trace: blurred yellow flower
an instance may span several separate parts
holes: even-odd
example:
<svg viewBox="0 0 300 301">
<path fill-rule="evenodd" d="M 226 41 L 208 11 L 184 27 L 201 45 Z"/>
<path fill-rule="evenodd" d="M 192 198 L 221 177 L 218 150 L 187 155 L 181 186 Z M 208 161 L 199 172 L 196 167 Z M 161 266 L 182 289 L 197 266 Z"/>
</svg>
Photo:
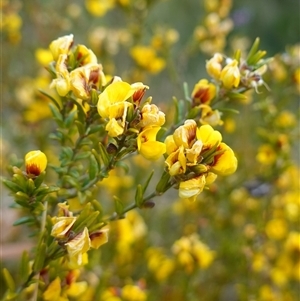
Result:
<svg viewBox="0 0 300 301">
<path fill-rule="evenodd" d="M 83 66 L 89 64 L 97 64 L 97 58 L 93 51 L 89 49 L 84 45 L 78 44 L 75 51 L 76 56 L 76 60 L 79 62 L 79 66 Z"/>
<path fill-rule="evenodd" d="M 275 151 L 273 147 L 269 144 L 264 144 L 259 147 L 257 157 L 256 155 L 256 160 L 260 163 L 264 165 L 269 165 L 273 164 L 276 160 L 277 156 Z"/>
<path fill-rule="evenodd" d="M 165 60 L 161 58 L 157 57 L 157 55 L 154 49 L 150 47 L 144 46 L 135 46 L 131 49 L 130 53 L 131 55 L 138 65 L 151 73 L 155 74 L 160 72 L 165 66 Z"/>
<path fill-rule="evenodd" d="M 46 169 L 47 165 L 47 158 L 45 154 L 39 150 L 29 151 L 25 156 L 25 160 L 26 172 L 28 175 L 33 175 L 37 176 L 39 175 Z"/>
<path fill-rule="evenodd" d="M 286 110 L 282 110 L 279 115 L 276 117 L 275 121 L 275 125 L 281 128 L 291 128 L 296 126 L 297 122 L 296 116 L 291 112 Z"/>
<path fill-rule="evenodd" d="M 125 299 L 123 300 L 130 301 L 144 301 L 147 299 L 147 295 L 139 286 L 133 285 L 128 284 L 123 287 L 121 293 L 121 297 Z"/>
<path fill-rule="evenodd" d="M 114 8 L 116 0 L 86 0 L 85 3 L 86 8 L 89 13 L 97 17 L 100 17 L 105 15 L 110 9 Z"/>
<path fill-rule="evenodd" d="M 43 299 L 46 301 L 68 301 L 68 299 L 66 298 L 62 298 L 61 295 L 61 281 L 59 277 L 56 277 L 48 286 L 46 290 L 44 291 L 43 295 Z"/>
<path fill-rule="evenodd" d="M 35 54 L 36 60 L 43 66 L 47 66 L 52 60 L 53 62 L 53 56 L 50 50 L 41 48 L 37 48 L 39 49 L 36 49 Z"/>
<path fill-rule="evenodd" d="M 280 219 L 276 218 L 269 221 L 268 222 L 266 225 L 265 229 L 267 236 L 271 239 L 278 240 L 282 239 L 286 236 L 288 231 L 288 227 L 287 223 L 284 219 Z"/>
</svg>

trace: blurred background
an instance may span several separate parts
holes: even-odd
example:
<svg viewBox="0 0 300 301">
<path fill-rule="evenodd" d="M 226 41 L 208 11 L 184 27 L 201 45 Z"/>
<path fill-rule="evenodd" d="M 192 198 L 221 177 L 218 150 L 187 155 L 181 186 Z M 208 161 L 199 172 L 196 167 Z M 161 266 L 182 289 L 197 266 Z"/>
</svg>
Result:
<svg viewBox="0 0 300 301">
<path fill-rule="evenodd" d="M 84 44 L 94 52 L 103 66 L 105 74 L 121 76 L 123 80 L 130 82 L 140 81 L 151 87 L 147 93 L 164 112 L 168 112 L 174 95 L 179 99 L 184 97 L 183 82 L 187 83 L 190 93 L 200 78 L 207 78 L 205 63 L 216 51 L 231 56 L 237 48 L 246 54 L 256 37 L 261 38 L 260 49 L 267 50 L 267 56 L 275 58 L 265 76 L 265 81 L 270 88 L 261 87 L 260 92 L 249 95 L 247 102 L 232 103 L 230 107 L 241 111 L 238 115 L 224 114 L 224 128 L 219 128 L 225 140 L 235 151 L 239 160 L 239 169 L 235 175 L 217 181 L 210 190 L 200 195 L 196 203 L 186 203 L 178 199 L 176 191 L 172 190 L 157 201 L 155 208 L 130 214 L 129 220 L 117 222 L 113 228 L 110 241 L 89 264 L 87 279 L 101 278 L 101 291 L 111 287 L 122 288 L 125 284 L 133 283 L 143 290 L 148 300 L 220 300 L 224 301 L 247 300 L 296 300 L 299 295 L 300 246 L 299 221 L 300 215 L 299 192 L 299 71 L 300 5 L 298 0 L 233 1 L 227 0 L 136 0 L 34 1 L 2 0 L 1 5 L 1 118 L 1 174 L 7 176 L 6 166 L 16 162 L 32 149 L 48 149 L 55 153 L 55 148 L 47 136 L 56 129 L 51 119 L 47 100 L 37 89 L 49 90 L 50 77 L 45 69 L 49 61 L 47 50 L 52 40 L 64 35 L 74 33 L 75 44 Z M 26 231 L 12 226 L 19 213 L 9 208 L 11 200 L 6 190 L 1 188 L 1 247 L 2 263 L 15 271 L 21 250 L 31 247 Z M 113 180 L 102 184 L 105 188 L 99 197 L 109 199 L 114 194 L 131 197 L 134 192 L 130 188 L 134 187 L 142 174 L 149 173 L 153 166 L 137 159 L 130 163 L 132 174 L 115 174 Z M 160 170 L 163 162 L 158 162 L 154 170 Z"/>
</svg>

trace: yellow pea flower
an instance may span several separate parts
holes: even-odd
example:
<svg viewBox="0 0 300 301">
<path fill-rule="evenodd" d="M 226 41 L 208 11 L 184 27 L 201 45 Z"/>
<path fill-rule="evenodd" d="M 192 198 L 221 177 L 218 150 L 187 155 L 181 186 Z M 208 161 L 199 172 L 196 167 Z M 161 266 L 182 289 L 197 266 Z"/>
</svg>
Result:
<svg viewBox="0 0 300 301">
<path fill-rule="evenodd" d="M 83 259 L 82 257 L 84 253 L 85 253 L 90 249 L 91 241 L 90 243 L 89 233 L 87 227 L 85 227 L 83 231 L 75 236 L 74 238 L 65 244 L 67 248 L 67 250 L 71 260 L 75 259 L 79 265 L 80 265 Z"/>
<path fill-rule="evenodd" d="M 194 143 L 196 136 L 197 125 L 195 121 L 191 119 L 187 120 L 186 120 L 184 124 L 176 129 L 174 132 L 173 136 L 174 142 L 175 142 L 177 146 L 184 146 L 184 148 L 188 148 Z"/>
<path fill-rule="evenodd" d="M 211 59 L 206 62 L 206 70 L 209 75 L 213 78 L 217 80 L 219 80 L 221 74 L 222 68 L 223 57 L 220 53 L 216 53 Z"/>
<path fill-rule="evenodd" d="M 165 161 L 166 166 L 167 165 L 169 172 L 170 175 L 173 176 L 180 174 L 184 174 L 186 171 L 186 158 L 184 152 L 184 147 L 182 146 L 180 146 L 177 150 L 169 154 L 169 155 Z"/>
<path fill-rule="evenodd" d="M 193 105 L 196 106 L 202 104 L 206 104 L 208 105 L 215 96 L 216 94 L 216 87 L 214 84 L 210 83 L 209 83 L 207 79 L 201 79 L 194 87 L 194 88 L 192 92 L 192 97 Z"/>
<path fill-rule="evenodd" d="M 220 76 L 220 80 L 222 81 L 223 85 L 226 89 L 231 89 L 234 87 L 238 87 L 238 84 L 239 86 L 241 76 L 240 73 L 238 66 L 238 62 L 237 60 L 233 60 L 225 66 L 222 70 Z"/>
<path fill-rule="evenodd" d="M 43 294 L 43 300 L 48 301 L 56 301 L 60 300 L 61 290 L 61 281 L 59 277 L 56 277 L 49 285 Z"/>
<path fill-rule="evenodd" d="M 202 192 L 206 184 L 205 175 L 203 174 L 199 176 L 186 181 L 184 181 L 180 182 L 179 189 L 179 197 L 181 198 L 188 199 L 193 202 L 194 201 L 195 201 L 198 195 Z"/>
<path fill-rule="evenodd" d="M 166 63 L 164 59 L 157 57 L 156 51 L 152 48 L 147 46 L 136 46 L 131 49 L 130 53 L 132 57 L 136 62 L 137 64 L 143 68 L 151 73 L 155 74 L 159 72 L 165 67 Z"/>
<path fill-rule="evenodd" d="M 71 88 L 75 96 L 84 100 L 88 100 L 90 96 L 90 92 L 93 87 L 97 87 L 98 88 L 104 84 L 105 84 L 105 78 L 104 74 L 102 70 L 102 64 L 94 64 L 92 63 L 75 69 L 70 73 L 70 80 Z"/>
<path fill-rule="evenodd" d="M 197 139 L 202 141 L 203 144 L 205 149 L 208 148 L 212 147 L 216 145 L 219 145 L 222 139 L 222 136 L 220 132 L 215 130 L 209 125 L 203 125 L 198 128 L 197 129 L 196 133 Z"/>
<path fill-rule="evenodd" d="M 110 111 L 110 107 L 115 104 L 117 103 L 124 102 L 128 99 L 134 94 L 135 90 L 133 89 L 132 89 L 131 85 L 125 82 L 121 81 L 118 81 L 111 84 L 99 95 L 97 107 L 99 115 L 104 118 L 111 118 L 113 117 Z"/>
<path fill-rule="evenodd" d="M 93 51 L 90 49 L 89 49 L 84 45 L 78 44 L 75 53 L 77 54 L 76 59 L 80 62 L 79 66 L 83 66 L 89 64 L 97 64 L 97 58 Z"/>
<path fill-rule="evenodd" d="M 91 247 L 97 249 L 102 245 L 106 243 L 108 240 L 108 229 L 101 229 L 103 230 L 96 231 L 92 233 L 89 235 L 91 242 Z"/>
<path fill-rule="evenodd" d="M 166 145 L 162 142 L 156 141 L 156 136 L 161 127 L 157 126 L 152 126 L 154 127 L 149 127 L 144 129 L 138 136 L 137 141 L 138 150 L 141 155 L 147 159 L 152 160 L 156 160 L 160 158 L 166 151 Z"/>
<path fill-rule="evenodd" d="M 121 296 L 126 300 L 131 301 L 145 301 L 147 298 L 147 296 L 145 292 L 139 287 L 135 285 L 128 285 L 130 284 L 126 285 L 122 288 Z"/>
<path fill-rule="evenodd" d="M 60 96 L 64 96 L 69 92 L 71 88 L 70 81 L 70 75 L 67 66 L 68 55 L 66 54 L 60 54 L 57 61 L 56 66 L 56 74 L 57 78 L 53 80 L 50 86 L 50 88 L 56 87 L 57 92 Z"/>
<path fill-rule="evenodd" d="M 235 172 L 237 168 L 237 160 L 232 150 L 229 146 L 222 142 L 217 148 L 217 152 L 221 152 L 218 156 L 218 154 L 214 156 L 213 162 L 211 165 L 211 171 L 217 174 L 218 175 L 227 175 L 231 174 Z"/>
<path fill-rule="evenodd" d="M 71 229 L 76 220 L 76 217 L 68 216 L 61 216 L 59 217 L 54 217 L 53 216 L 52 221 L 54 224 L 52 228 L 51 235 L 57 238 L 64 238 Z"/>
<path fill-rule="evenodd" d="M 222 125 L 223 123 L 223 121 L 221 119 L 221 115 L 219 111 L 217 110 L 212 110 L 212 108 L 210 106 L 206 105 L 200 105 L 201 109 L 201 116 L 200 120 L 201 124 L 208 124 L 212 126 Z"/>
<path fill-rule="evenodd" d="M 139 124 L 140 128 L 144 128 L 148 126 L 162 126 L 165 122 L 165 114 L 161 111 L 159 109 L 155 104 L 147 104 L 142 108 L 141 113 L 141 120 Z"/>
<path fill-rule="evenodd" d="M 33 175 L 37 176 L 39 175 L 46 169 L 47 165 L 47 158 L 45 154 L 39 150 L 35 150 L 27 153 L 25 156 L 26 173 L 29 175 Z"/>
<path fill-rule="evenodd" d="M 60 54 L 68 54 L 69 51 L 73 43 L 73 34 L 71 34 L 59 38 L 51 42 L 50 46 L 49 47 L 55 61 L 57 60 Z"/>
</svg>

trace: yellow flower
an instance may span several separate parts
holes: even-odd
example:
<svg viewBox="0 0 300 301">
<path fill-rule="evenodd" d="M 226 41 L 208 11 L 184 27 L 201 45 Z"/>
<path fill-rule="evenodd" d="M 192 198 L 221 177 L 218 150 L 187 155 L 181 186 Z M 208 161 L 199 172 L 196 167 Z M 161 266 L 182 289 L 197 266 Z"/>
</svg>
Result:
<svg viewBox="0 0 300 301">
<path fill-rule="evenodd" d="M 119 103 L 123 103 L 133 95 L 135 91 L 128 83 L 122 81 L 118 81 L 111 84 L 99 95 L 97 107 L 99 115 L 104 118 L 112 118 L 114 117 L 111 111 L 114 111 L 111 108 Z"/>
<path fill-rule="evenodd" d="M 74 238 L 66 243 L 67 250 L 71 260 L 75 259 L 79 265 L 80 265 L 83 259 L 82 257 L 84 253 L 86 253 L 90 248 L 91 244 L 87 227 L 85 227 L 83 231 L 75 236 Z"/>
<path fill-rule="evenodd" d="M 223 85 L 226 89 L 231 89 L 234 87 L 238 87 L 240 82 L 240 76 L 241 78 L 240 72 L 238 66 L 238 62 L 237 60 L 233 60 L 225 66 L 222 70 L 220 76 L 220 80 L 222 81 Z"/>
<path fill-rule="evenodd" d="M 145 301 L 147 297 L 146 293 L 139 287 L 134 285 L 128 285 L 130 284 L 126 285 L 122 288 L 121 296 L 127 301 Z"/>
<path fill-rule="evenodd" d="M 61 290 L 61 281 L 59 277 L 56 277 L 49 285 L 43 294 L 43 300 L 48 301 L 58 301 L 60 300 Z"/>
<path fill-rule="evenodd" d="M 161 58 L 157 57 L 156 53 L 154 49 L 146 46 L 136 46 L 131 49 L 130 53 L 133 58 L 139 66 L 140 66 L 151 73 L 157 73 L 161 71 L 165 66 L 165 62 L 166 61 Z"/>
<path fill-rule="evenodd" d="M 201 111 L 201 116 L 200 120 L 201 124 L 208 124 L 212 126 L 222 125 L 223 123 L 222 119 L 221 121 L 221 116 L 219 111 L 217 110 L 212 110 L 212 108 L 210 106 L 206 105 L 200 105 Z"/>
<path fill-rule="evenodd" d="M 206 104 L 208 105 L 215 96 L 216 94 L 216 87 L 214 84 L 207 82 L 209 81 L 205 79 L 201 79 L 195 86 L 192 93 L 192 97 L 193 105 L 196 106 L 202 104 Z"/>
<path fill-rule="evenodd" d="M 75 52 L 77 61 L 80 62 L 79 66 L 83 66 L 85 65 L 92 64 L 96 65 L 97 63 L 97 58 L 95 54 L 94 54 L 92 50 L 88 49 L 85 45 L 82 45 L 78 44 Z"/>
<path fill-rule="evenodd" d="M 275 151 L 271 144 L 264 144 L 259 147 L 257 157 L 256 155 L 256 160 L 260 163 L 264 165 L 269 165 L 273 164 L 276 160 L 277 156 Z"/>
<path fill-rule="evenodd" d="M 56 74 L 57 78 L 53 80 L 50 86 L 51 88 L 54 87 L 56 88 L 57 92 L 60 96 L 64 96 L 69 92 L 71 88 L 70 83 L 70 75 L 67 66 L 68 55 L 66 54 L 60 54 L 58 58 L 56 65 Z"/>
<path fill-rule="evenodd" d="M 99 95 L 97 107 L 99 115 L 104 118 L 109 118 L 109 121 L 106 126 L 106 129 L 111 137 L 115 137 L 121 135 L 124 131 L 128 108 L 133 104 L 127 100 L 133 96 L 135 92 L 148 87 L 141 83 L 137 83 L 130 85 L 127 83 L 120 80 L 116 80 L 111 84 Z"/>
<path fill-rule="evenodd" d="M 286 110 L 282 110 L 278 116 L 277 116 L 275 121 L 275 125 L 282 128 L 289 128 L 294 127 L 297 123 L 297 121 L 295 115 L 291 112 Z"/>
<path fill-rule="evenodd" d="M 173 176 L 180 174 L 184 174 L 186 171 L 186 158 L 184 152 L 184 147 L 182 146 L 180 146 L 177 150 L 169 154 L 170 155 L 166 158 L 165 163 L 167 165 L 168 169 L 170 175 Z"/>
<path fill-rule="evenodd" d="M 53 216 L 52 221 L 54 224 L 52 228 L 51 235 L 57 238 L 62 238 L 66 237 L 68 233 L 71 229 L 76 220 L 76 217 L 68 216 L 61 216 L 59 217 L 54 217 Z"/>
<path fill-rule="evenodd" d="M 57 60 L 60 54 L 68 54 L 69 51 L 73 43 L 73 34 L 71 34 L 59 38 L 51 42 L 50 46 L 49 47 L 55 61 Z"/>
<path fill-rule="evenodd" d="M 39 175 L 46 169 L 47 165 L 47 158 L 45 154 L 39 150 L 34 150 L 36 151 L 31 151 L 26 154 L 25 157 L 26 173 L 29 175 L 33 175 L 37 176 Z"/>
<path fill-rule="evenodd" d="M 38 62 L 43 66 L 47 66 L 53 59 L 52 53 L 48 49 L 38 48 L 35 52 L 35 57 Z"/>
<path fill-rule="evenodd" d="M 196 135 L 198 140 L 201 140 L 204 146 L 203 148 L 205 149 L 210 148 L 214 146 L 218 146 L 220 143 L 222 139 L 222 136 L 220 132 L 215 130 L 209 125 L 203 125 L 198 128 L 197 127 Z"/>
<path fill-rule="evenodd" d="M 103 229 L 94 232 L 89 235 L 91 242 L 91 247 L 97 249 L 102 245 L 106 243 L 108 240 L 108 229 Z"/>
<path fill-rule="evenodd" d="M 267 236 L 271 239 L 279 240 L 285 237 L 287 233 L 288 227 L 287 229 L 287 224 L 285 220 L 276 218 L 269 221 L 268 222 L 265 229 Z"/>
<path fill-rule="evenodd" d="M 94 64 L 93 63 L 74 69 L 70 74 L 70 80 L 71 88 L 75 96 L 84 100 L 90 99 L 90 92 L 92 88 L 98 88 L 105 84 L 105 79 L 101 64 Z"/>
<path fill-rule="evenodd" d="M 195 121 L 191 119 L 185 121 L 184 125 L 181 126 L 177 128 L 174 132 L 173 137 L 174 141 L 178 147 L 181 146 L 185 148 L 190 148 L 193 144 L 195 140 L 197 128 L 197 125 Z"/>
<path fill-rule="evenodd" d="M 209 75 L 213 78 L 217 80 L 219 80 L 221 74 L 222 68 L 223 56 L 219 53 L 215 53 L 217 54 L 214 54 L 213 58 L 212 58 L 206 62 L 206 70 Z"/>
<path fill-rule="evenodd" d="M 200 175 L 200 176 L 193 178 L 189 180 L 180 182 L 179 189 L 179 197 L 182 198 L 188 199 L 191 201 L 195 201 L 197 197 L 203 190 L 206 183 L 205 176 L 206 175 Z"/>
<path fill-rule="evenodd" d="M 161 111 L 159 109 L 155 104 L 147 104 L 142 108 L 141 113 L 141 120 L 139 124 L 140 127 L 143 128 L 149 126 L 162 126 L 165 122 L 165 114 Z"/>
<path fill-rule="evenodd" d="M 94 15 L 94 16 L 98 17 L 102 16 L 106 14 L 108 10 L 112 9 L 115 5 L 115 0 L 86 0 L 85 3 L 86 8 L 90 14 Z"/>
<path fill-rule="evenodd" d="M 143 130 L 138 136 L 137 141 L 138 150 L 141 155 L 147 159 L 152 160 L 156 160 L 160 158 L 166 151 L 166 146 L 163 142 L 156 141 L 156 136 L 161 127 L 157 126 L 152 126 L 154 127 L 148 127 Z"/>
<path fill-rule="evenodd" d="M 237 168 L 237 160 L 232 150 L 229 146 L 222 142 L 217 148 L 217 152 L 220 152 L 220 154 L 215 155 L 212 164 L 210 164 L 211 168 L 210 170 L 218 175 L 227 175 L 231 174 L 235 172 Z"/>
</svg>

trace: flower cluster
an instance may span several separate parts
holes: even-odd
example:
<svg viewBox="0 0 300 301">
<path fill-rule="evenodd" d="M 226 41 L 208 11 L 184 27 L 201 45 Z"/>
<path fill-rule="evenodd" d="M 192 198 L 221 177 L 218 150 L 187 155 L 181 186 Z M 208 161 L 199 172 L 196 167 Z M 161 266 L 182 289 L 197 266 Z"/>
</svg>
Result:
<svg viewBox="0 0 300 301">
<path fill-rule="evenodd" d="M 172 176 L 179 182 L 179 196 L 183 198 L 188 198 L 194 200 L 203 190 L 205 186 L 210 184 L 215 181 L 217 175 L 228 175 L 236 171 L 237 165 L 237 160 L 231 148 L 222 142 L 222 138 L 221 134 L 209 125 L 205 125 L 198 127 L 194 120 L 187 120 L 185 123 L 174 131 L 173 135 L 168 136 L 165 141 L 167 157 L 165 161 L 168 172 Z"/>
<path fill-rule="evenodd" d="M 86 263 L 87 258 L 86 253 L 91 248 L 97 249 L 108 241 L 108 229 L 95 230 L 90 233 L 86 226 L 81 230 L 77 232 L 73 230 L 75 224 L 78 217 L 73 216 L 73 213 L 68 210 L 69 206 L 64 203 L 59 203 L 59 211 L 58 216 L 52 217 L 53 226 L 51 232 L 51 236 L 55 237 L 59 244 L 66 247 L 71 265 L 80 266 Z"/>
</svg>

